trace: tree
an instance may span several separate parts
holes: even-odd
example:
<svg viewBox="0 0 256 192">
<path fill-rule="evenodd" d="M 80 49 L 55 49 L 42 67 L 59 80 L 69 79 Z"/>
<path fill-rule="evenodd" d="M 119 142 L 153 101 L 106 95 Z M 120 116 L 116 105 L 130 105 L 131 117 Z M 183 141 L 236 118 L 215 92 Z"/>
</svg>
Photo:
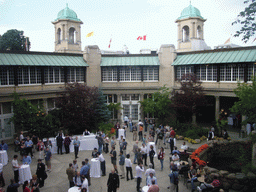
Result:
<svg viewBox="0 0 256 192">
<path fill-rule="evenodd" d="M 29 51 L 30 46 L 30 42 L 28 37 L 26 37 L 23 35 L 24 33 L 23 31 L 19 31 L 15 29 L 11 29 L 13 30 L 9 30 L 1 36 L 0 41 L 0 50 L 12 50 Z"/>
<path fill-rule="evenodd" d="M 14 114 L 11 120 L 14 124 L 16 131 L 17 132 L 22 131 L 21 130 L 38 135 L 41 138 L 52 134 L 48 134 L 49 129 L 51 131 L 53 130 L 51 126 L 50 127 L 51 122 L 50 119 L 51 117 L 45 113 L 42 102 L 37 105 L 33 105 L 32 103 L 25 99 L 20 99 L 19 95 L 16 93 L 13 94 L 14 100 L 12 103 L 13 107 L 13 112 Z"/>
<path fill-rule="evenodd" d="M 238 81 L 238 86 L 234 91 L 234 92 L 239 99 L 239 101 L 235 103 L 231 109 L 231 111 L 239 114 L 247 116 L 247 119 L 243 121 L 243 124 L 248 124 L 246 123 L 252 124 L 256 122 L 256 79 L 254 78 L 253 77 L 252 84 L 243 83 L 239 83 Z"/>
<path fill-rule="evenodd" d="M 70 133 L 80 133 L 86 128 L 89 130 L 95 130 L 99 123 L 104 121 L 108 121 L 110 117 L 109 112 L 102 98 L 102 94 L 97 87 L 91 87 L 83 85 L 77 83 L 73 83 L 75 84 L 70 84 L 66 87 L 66 91 L 61 94 L 59 98 L 56 99 L 57 108 L 61 110 L 63 118 L 62 119 L 62 123 L 65 129 L 68 129 Z"/>
<path fill-rule="evenodd" d="M 181 80 L 179 81 L 180 85 L 180 89 L 178 90 L 173 90 L 172 95 L 172 105 L 176 110 L 177 114 L 181 113 L 183 117 L 187 118 L 188 117 L 184 114 L 191 114 L 192 116 L 192 123 L 196 123 L 196 114 L 199 106 L 204 106 L 206 103 L 205 96 L 203 92 L 203 88 L 201 85 L 202 82 L 198 81 L 195 74 L 193 73 L 189 73 L 191 74 L 186 74 L 182 76 Z"/>
<path fill-rule="evenodd" d="M 170 106 L 171 102 L 170 96 L 171 92 L 170 92 L 169 88 L 165 87 L 160 88 L 160 90 L 152 94 L 150 98 L 147 98 L 140 102 L 144 112 L 154 114 L 154 118 L 158 118 L 159 122 L 163 123 L 164 120 L 169 117 L 172 111 L 172 110 Z"/>
<path fill-rule="evenodd" d="M 248 42 L 249 39 L 255 35 L 256 27 L 255 17 L 256 15 L 256 0 L 245 0 L 244 2 L 245 4 L 249 4 L 245 9 L 245 10 L 239 13 L 237 20 L 232 23 L 232 25 L 236 24 L 240 24 L 242 25 L 240 30 L 235 32 L 237 33 L 233 36 L 238 37 L 241 35 L 242 35 L 242 41 L 246 42 L 244 43 Z"/>
</svg>

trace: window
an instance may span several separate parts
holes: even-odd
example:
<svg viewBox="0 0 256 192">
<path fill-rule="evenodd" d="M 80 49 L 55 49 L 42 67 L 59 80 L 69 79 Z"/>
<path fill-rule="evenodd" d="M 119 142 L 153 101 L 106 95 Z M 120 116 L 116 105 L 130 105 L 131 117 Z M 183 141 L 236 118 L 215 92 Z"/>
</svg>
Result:
<svg viewBox="0 0 256 192">
<path fill-rule="evenodd" d="M 250 81 L 253 79 L 251 78 L 255 76 L 255 65 L 254 64 L 250 64 L 249 66 L 248 64 L 248 75 L 247 80 Z"/>
<path fill-rule="evenodd" d="M 203 81 L 217 81 L 217 66 L 213 65 L 207 65 L 209 66 L 202 65 L 198 67 L 196 72 L 197 78 L 198 80 Z"/>
<path fill-rule="evenodd" d="M 14 85 L 14 70 L 12 68 L 2 67 L 0 69 L 0 86 L 9 85 Z"/>
<path fill-rule="evenodd" d="M 69 30 L 69 42 L 70 44 L 74 44 L 75 42 L 75 28 L 71 27 Z"/>
<path fill-rule="evenodd" d="M 75 68 L 69 67 L 68 69 L 67 76 L 67 80 L 69 83 L 74 82 L 84 82 L 84 77 L 85 69 L 81 67 L 77 67 Z"/>
<path fill-rule="evenodd" d="M 197 29 L 197 37 L 198 39 L 202 39 L 202 30 L 200 26 L 198 26 Z"/>
<path fill-rule="evenodd" d="M 10 122 L 10 118 L 6 118 L 5 120 L 4 118 L 4 123 L 5 137 L 12 137 L 12 127 Z"/>
<path fill-rule="evenodd" d="M 104 67 L 100 68 L 102 69 L 102 81 L 117 81 L 117 68 L 115 67 Z"/>
<path fill-rule="evenodd" d="M 158 81 L 159 79 L 159 68 L 157 67 L 144 67 L 143 70 L 143 80 L 146 81 Z"/>
<path fill-rule="evenodd" d="M 189 27 L 188 26 L 184 26 L 182 29 L 182 41 L 184 42 L 188 42 L 189 40 Z"/>
<path fill-rule="evenodd" d="M 221 66 L 220 67 L 220 81 L 235 81 L 233 82 L 240 81 L 244 81 L 244 67 L 241 65 L 223 65 Z"/>
<path fill-rule="evenodd" d="M 128 94 L 124 94 L 126 95 L 122 95 L 122 101 L 129 101 L 130 99 L 130 95 Z"/>
<path fill-rule="evenodd" d="M 105 96 L 105 103 L 109 104 L 112 103 L 117 103 L 117 95 L 115 94 L 111 95 L 111 94 L 107 95 L 103 95 Z M 112 119 L 117 119 L 118 111 L 119 110 L 113 109 L 113 111 L 111 111 L 111 115 Z"/>
<path fill-rule="evenodd" d="M 139 67 L 121 67 L 120 70 L 120 81 L 141 81 L 141 68 Z"/>
<path fill-rule="evenodd" d="M 61 38 L 61 30 L 62 29 L 58 28 L 57 33 L 57 43 L 60 44 L 62 39 Z"/>
<path fill-rule="evenodd" d="M 63 68 L 59 67 L 47 67 L 44 72 L 45 74 L 45 83 L 63 83 L 64 81 L 64 72 Z"/>
<path fill-rule="evenodd" d="M 40 84 L 41 82 L 41 69 L 36 67 L 23 67 L 18 69 L 18 84 Z"/>
<path fill-rule="evenodd" d="M 131 104 L 131 108 L 132 118 L 134 120 L 138 120 L 138 104 L 133 104 L 132 106 Z"/>
<path fill-rule="evenodd" d="M 182 67 L 177 67 L 176 71 L 176 75 L 177 79 L 181 80 L 179 79 L 181 79 L 183 75 L 187 74 L 192 73 L 193 69 L 193 66 L 180 66 Z"/>
</svg>

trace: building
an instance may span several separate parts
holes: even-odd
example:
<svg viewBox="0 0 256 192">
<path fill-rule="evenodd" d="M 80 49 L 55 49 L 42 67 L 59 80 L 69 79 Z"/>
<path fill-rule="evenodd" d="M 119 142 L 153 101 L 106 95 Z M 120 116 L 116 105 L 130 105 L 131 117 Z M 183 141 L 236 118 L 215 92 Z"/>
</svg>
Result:
<svg viewBox="0 0 256 192">
<path fill-rule="evenodd" d="M 47 112 L 55 107 L 54 99 L 58 93 L 62 92 L 67 84 L 73 82 L 77 82 L 91 86 L 96 86 L 101 88 L 106 96 L 106 103 L 120 103 L 123 109 L 113 114 L 113 119 L 121 121 L 125 115 L 132 118 L 134 122 L 144 118 L 144 115 L 150 117 L 150 114 L 144 114 L 141 108 L 139 102 L 165 85 L 171 88 L 176 89 L 180 88 L 177 80 L 184 74 L 194 72 L 201 81 L 210 104 L 207 108 L 202 108 L 198 116 L 198 121 L 202 121 L 211 122 L 217 118 L 221 109 L 228 110 L 237 99 L 232 90 L 236 88 L 238 80 L 242 82 L 250 82 L 251 77 L 255 74 L 256 52 L 256 47 L 240 47 L 210 50 L 204 41 L 204 23 L 206 20 L 201 15 L 199 10 L 190 4 L 190 5 L 183 10 L 180 17 L 175 21 L 178 25 L 178 45 L 177 49 L 171 44 L 162 45 L 159 50 L 140 54 L 121 54 L 118 52 L 102 53 L 97 45 L 91 45 L 87 46 L 81 52 L 81 35 L 80 26 L 82 22 L 77 16 L 75 12 L 67 7 L 59 12 L 57 18 L 53 23 L 55 27 L 55 53 L 33 52 L 16 52 L 4 51 L 0 52 L 0 139 L 11 139 L 15 131 L 12 124 L 8 124 L 9 120 L 12 116 L 12 109 L 11 104 L 12 98 L 10 95 L 15 91 L 24 95 L 22 96 L 35 104 L 43 100 Z"/>
</svg>

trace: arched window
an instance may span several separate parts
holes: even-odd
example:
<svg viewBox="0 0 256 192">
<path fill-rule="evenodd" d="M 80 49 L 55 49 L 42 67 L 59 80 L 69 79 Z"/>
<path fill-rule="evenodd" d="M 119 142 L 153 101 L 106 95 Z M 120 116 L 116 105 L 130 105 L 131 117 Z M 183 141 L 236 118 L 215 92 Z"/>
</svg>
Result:
<svg viewBox="0 0 256 192">
<path fill-rule="evenodd" d="M 202 30 L 200 26 L 198 26 L 197 29 L 197 37 L 198 39 L 202 39 Z"/>
<path fill-rule="evenodd" d="M 61 30 L 62 29 L 58 28 L 57 33 L 57 43 L 60 44 L 61 42 Z"/>
<path fill-rule="evenodd" d="M 188 26 L 184 26 L 182 29 L 182 41 L 185 42 L 189 41 L 189 27 Z"/>
<path fill-rule="evenodd" d="M 71 27 L 69 30 L 69 43 L 74 44 L 75 42 L 75 28 Z"/>
</svg>

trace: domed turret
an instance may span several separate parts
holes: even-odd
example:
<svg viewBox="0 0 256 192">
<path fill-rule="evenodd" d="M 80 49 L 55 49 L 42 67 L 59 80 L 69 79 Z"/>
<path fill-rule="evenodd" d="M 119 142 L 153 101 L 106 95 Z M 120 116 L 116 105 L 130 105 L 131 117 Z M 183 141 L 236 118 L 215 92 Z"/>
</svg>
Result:
<svg viewBox="0 0 256 192">
<path fill-rule="evenodd" d="M 62 19 L 67 19 L 75 21 L 81 21 L 81 20 L 77 18 L 77 14 L 71 9 L 68 7 L 68 4 L 66 4 L 66 8 L 65 8 L 58 13 L 57 17 L 58 18 L 54 20 L 56 21 Z"/>
<path fill-rule="evenodd" d="M 177 20 L 179 20 L 189 18 L 198 17 L 202 19 L 204 19 L 201 15 L 200 11 L 198 10 L 200 9 L 198 9 L 190 4 L 190 5 L 182 10 L 181 15 Z"/>
<path fill-rule="evenodd" d="M 55 28 L 55 51 L 58 52 L 81 53 L 81 24 L 84 24 L 81 20 L 77 18 L 77 14 L 67 6 L 69 5 L 67 3 L 66 7 L 59 12 L 56 19 L 52 22 L 54 24 Z"/>
</svg>

